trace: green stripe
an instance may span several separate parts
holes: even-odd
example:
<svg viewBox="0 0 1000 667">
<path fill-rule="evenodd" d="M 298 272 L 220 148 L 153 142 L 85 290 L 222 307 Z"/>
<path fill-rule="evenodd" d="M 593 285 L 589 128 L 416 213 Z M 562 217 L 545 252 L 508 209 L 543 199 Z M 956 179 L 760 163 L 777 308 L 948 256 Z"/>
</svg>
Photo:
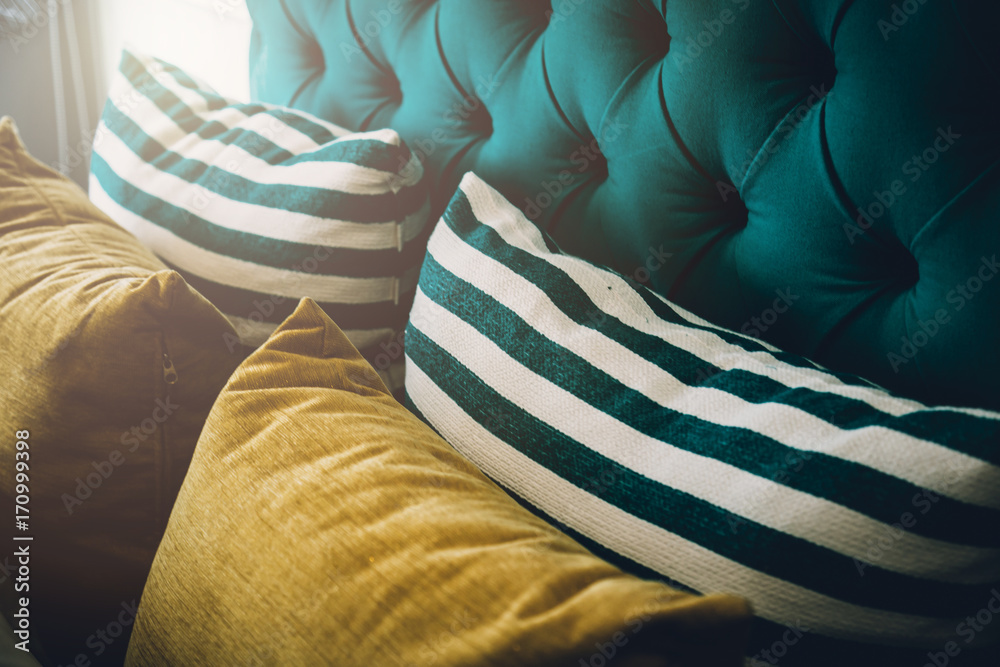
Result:
<svg viewBox="0 0 1000 667">
<path fill-rule="evenodd" d="M 873 608 L 937 618 L 949 618 L 965 612 L 978 598 L 982 587 L 930 581 L 869 566 L 861 577 L 852 559 L 786 533 L 746 520 L 734 534 L 730 513 L 704 500 L 654 481 L 586 447 L 507 400 L 421 332 L 410 326 L 406 331 L 407 355 L 415 366 L 432 375 L 437 386 L 463 410 L 499 438 L 545 468 L 583 490 L 591 487 L 603 472 L 610 470 L 615 482 L 602 486 L 596 496 L 636 517 L 758 571 L 838 599 Z"/>
<path fill-rule="evenodd" d="M 663 368 L 689 386 L 712 385 L 757 405 L 772 402 L 792 406 L 847 431 L 874 425 L 883 426 L 945 447 L 996 465 L 1000 465 L 1000 421 L 949 411 L 924 411 L 895 417 L 882 412 L 866 402 L 806 388 L 791 388 L 765 376 L 742 371 L 731 371 L 714 382 L 704 379 L 716 377 L 723 371 L 709 362 L 688 354 L 672 360 Z M 443 219 L 467 243 L 542 289 L 565 315 L 582 326 L 598 329 L 595 318 L 604 315 L 608 323 L 617 320 L 599 309 L 574 280 L 561 270 L 537 256 L 509 244 L 491 228 L 477 220 L 464 193 L 458 191 Z M 645 289 L 637 290 L 663 321 L 710 332 L 727 343 L 748 351 L 768 354 L 778 364 L 815 369 L 815 365 L 796 355 L 771 352 L 758 343 L 710 328 L 692 325 Z M 665 341 L 624 325 L 601 332 L 656 364 L 656 351 Z M 822 371 L 848 384 L 870 387 L 868 383 L 854 376 Z"/>
<path fill-rule="evenodd" d="M 163 84 L 147 69 L 146 65 L 126 49 L 123 54 L 119 69 L 129 82 L 190 134 L 208 132 L 207 138 L 214 138 L 227 127 L 217 122 L 207 122 Z M 314 122 L 291 110 L 279 108 L 275 109 L 259 103 L 235 104 L 230 100 L 210 90 L 203 89 L 182 70 L 164 61 L 152 58 L 162 69 L 161 77 L 166 76 L 172 78 L 178 86 L 188 89 L 197 94 L 205 102 L 204 111 L 217 112 L 230 107 L 238 108 L 248 115 L 267 113 L 271 115 L 279 114 L 299 131 L 322 145 L 337 138 L 325 126 Z"/>
<path fill-rule="evenodd" d="M 418 211 L 427 197 L 422 187 L 405 187 L 397 193 L 391 192 L 388 185 L 390 175 L 386 175 L 385 192 L 374 195 L 351 194 L 332 189 L 284 184 L 262 184 L 240 174 L 197 160 L 187 158 L 168 149 L 147 134 L 131 119 L 112 106 L 104 114 L 105 124 L 142 160 L 158 169 L 231 200 L 328 219 L 337 219 L 363 223 L 388 222 L 400 220 Z M 342 154 L 349 158 L 356 148 L 363 153 L 363 142 L 352 142 L 343 146 Z M 353 156 L 362 164 L 365 156 L 357 154 Z M 198 192 L 193 188 L 189 196 L 193 199 Z M 98 149 L 97 155 L 106 155 Z M 313 162 L 314 155 L 306 161 Z"/>
<path fill-rule="evenodd" d="M 381 255 L 382 251 L 359 250 L 330 247 L 314 244 L 272 239 L 215 225 L 201 217 L 141 190 L 119 177 L 107 164 L 99 154 L 92 155 L 91 171 L 107 194 L 121 206 L 201 248 L 226 257 L 232 257 L 263 266 L 291 270 L 314 258 L 317 249 L 325 249 L 333 254 L 325 261 L 319 262 L 314 274 L 326 276 L 359 277 L 393 276 L 418 265 L 423 248 L 419 236 L 409 242 L 402 253 L 390 250 L 388 255 Z M 381 259 L 391 255 L 395 260 L 389 264 L 373 262 L 374 257 Z M 357 275 L 349 274 L 347 270 L 357 270 Z"/>
<path fill-rule="evenodd" d="M 922 495 L 923 489 L 901 479 L 866 466 L 819 452 L 804 453 L 753 430 L 717 424 L 661 406 L 642 393 L 626 386 L 577 355 L 548 339 L 511 309 L 473 285 L 449 273 L 435 258 L 432 249 L 424 263 L 420 280 L 423 293 L 472 326 L 525 368 L 572 394 L 596 410 L 616 417 L 644 435 L 694 453 L 718 460 L 765 479 L 825 499 L 891 525 L 908 511 L 916 520 L 909 532 L 933 539 L 979 547 L 1000 548 L 1000 531 L 983 530 L 984 526 L 1000 526 L 1000 512 L 933 494 L 934 503 Z M 644 358 L 661 368 L 670 367 L 687 353 L 661 340 Z M 615 330 L 618 338 L 625 338 L 630 330 L 615 319 L 598 324 L 602 334 Z M 727 372 L 716 376 L 716 381 L 725 384 Z"/>
<path fill-rule="evenodd" d="M 881 667 L 906 664 L 917 666 L 926 655 L 926 649 L 898 648 L 838 639 L 817 634 L 814 628 L 810 628 L 800 637 L 794 633 L 787 636 L 796 643 L 785 645 L 789 654 L 787 661 L 812 667 L 844 667 L 844 655 L 851 655 L 851 667 Z M 595 555 L 628 573 L 646 580 L 662 582 L 677 589 L 698 594 L 718 592 L 713 590 L 699 591 L 672 579 L 595 541 L 542 510 L 518 494 L 518 490 L 501 484 L 512 498 L 535 515 L 560 529 Z M 760 653 L 784 641 L 789 627 L 757 616 L 753 620 L 745 654 L 748 658 L 756 656 L 763 664 L 770 664 Z M 417 408 L 410 395 L 406 392 L 403 404 L 430 427 L 435 428 Z M 599 481 L 590 486 L 595 487 L 600 485 Z M 779 660 L 778 664 L 784 664 L 786 660 Z M 979 609 L 970 609 L 971 614 Z"/>
<path fill-rule="evenodd" d="M 328 143 L 338 138 L 324 125 L 308 119 L 300 114 L 288 109 L 260 103 L 235 103 L 212 90 L 206 90 L 179 68 L 161 60 L 153 58 L 179 85 L 196 93 L 205 101 L 205 109 L 214 111 L 229 107 L 237 108 L 248 116 L 266 113 L 276 117 L 303 134 L 309 137 L 318 144 Z M 132 60 L 129 64 L 127 73 L 125 69 L 121 71 L 133 82 L 143 80 L 143 76 L 152 76 L 144 71 L 144 65 L 130 53 L 128 55 Z"/>
<path fill-rule="evenodd" d="M 161 84 L 136 60 L 127 67 L 123 58 L 123 73 L 141 93 L 186 132 L 227 145 L 237 145 L 273 165 L 318 161 L 350 163 L 389 173 L 400 173 L 408 164 L 412 155 L 405 143 L 394 145 L 368 137 L 347 135 L 339 139 L 323 126 L 305 118 L 293 110 L 281 108 L 269 109 L 259 104 L 230 104 L 223 98 L 204 94 L 199 90 L 194 91 L 206 98 L 208 109 L 216 112 L 228 107 L 240 110 L 248 116 L 264 113 L 276 118 L 315 141 L 320 146 L 306 154 L 295 156 L 255 131 L 239 127 L 230 128 L 220 122 L 204 119 L 167 88 Z M 105 114 L 117 108 L 110 104 L 105 109 Z"/>
</svg>

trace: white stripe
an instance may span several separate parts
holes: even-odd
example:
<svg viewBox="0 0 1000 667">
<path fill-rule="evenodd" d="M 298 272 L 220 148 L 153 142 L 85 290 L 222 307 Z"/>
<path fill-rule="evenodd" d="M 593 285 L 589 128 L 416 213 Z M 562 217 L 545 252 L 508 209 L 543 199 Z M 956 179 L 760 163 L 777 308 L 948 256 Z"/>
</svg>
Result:
<svg viewBox="0 0 1000 667">
<path fill-rule="evenodd" d="M 203 123 L 209 120 L 215 121 L 230 129 L 250 117 L 237 108 L 238 102 L 226 99 L 227 107 L 213 111 L 209 111 L 209 102 L 197 92 L 179 83 L 169 71 L 162 70 L 158 71 L 157 64 L 147 57 L 137 57 L 144 65 L 154 84 L 176 95 L 194 115 Z M 273 136 L 265 136 L 281 148 L 295 155 L 315 150 L 320 145 L 307 135 L 269 115 L 268 117 L 273 124 Z M 111 98 L 115 99 L 120 91 L 125 94 L 127 86 L 133 86 L 128 76 L 120 71 L 113 83 Z M 156 107 L 152 105 L 165 119 L 173 120 Z M 139 84 L 153 86 L 148 80 Z M 155 96 L 156 91 L 152 89 L 151 94 Z"/>
<path fill-rule="evenodd" d="M 258 101 L 252 103 L 268 110 L 280 109 L 302 117 L 316 125 L 322 127 L 332 134 L 337 137 L 350 134 L 350 130 L 339 126 L 327 120 L 314 115 L 306 111 Z M 157 59 L 148 55 L 134 52 L 130 52 L 135 59 L 143 64 L 144 68 L 151 73 L 155 74 L 159 71 L 158 82 L 162 76 L 162 81 L 172 90 L 179 88 L 186 88 L 177 78 L 169 68 L 162 67 Z M 218 93 L 211 85 L 188 72 L 184 72 L 199 88 L 220 98 L 231 104 L 242 104 L 237 100 L 233 100 Z M 199 108 L 207 108 L 208 103 L 204 100 L 199 104 Z"/>
<path fill-rule="evenodd" d="M 122 207 L 102 189 L 98 180 L 92 176 L 89 194 L 92 202 L 161 257 L 181 270 L 222 285 L 295 299 L 307 296 L 319 302 L 358 304 L 396 302 L 399 295 L 413 289 L 419 274 L 419 267 L 411 268 L 400 277 L 361 278 L 321 275 L 269 267 L 210 252 L 181 238 Z"/>
<path fill-rule="evenodd" d="M 394 221 L 363 223 L 311 216 L 303 213 L 233 200 L 191 183 L 140 158 L 114 133 L 106 130 L 99 153 L 119 178 L 144 192 L 218 227 L 283 241 L 358 250 L 398 250 L 398 224 Z M 422 233 L 429 217 L 429 199 L 425 199 L 421 208 L 405 218 L 401 223 L 404 241 L 409 242 Z M 387 206 L 386 214 L 394 213 Z"/>
<path fill-rule="evenodd" d="M 418 288 L 412 313 L 422 312 L 421 318 L 411 317 L 411 325 L 433 340 L 473 374 L 489 380 L 488 384 L 508 401 L 586 447 L 654 481 L 702 499 L 728 511 L 775 530 L 794 535 L 841 554 L 864 559 L 873 539 L 883 538 L 889 533 L 886 525 L 849 508 L 775 482 L 710 457 L 698 455 L 649 436 L 599 410 L 512 359 L 497 344 L 451 312 L 433 302 Z M 882 550 L 876 563 L 881 568 L 940 581 L 964 583 L 994 582 L 1000 577 L 1000 550 L 978 548 L 945 542 L 903 531 L 893 536 L 892 548 Z"/>
<path fill-rule="evenodd" d="M 328 160 L 319 155 L 311 162 L 273 165 L 248 152 L 245 148 L 215 139 L 205 139 L 180 127 L 173 119 L 137 90 L 125 75 L 118 72 L 110 100 L 122 114 L 127 116 L 148 135 L 169 149 L 184 157 L 220 167 L 262 184 L 284 184 L 365 195 L 395 192 L 418 183 L 424 174 L 418 158 L 412 152 L 408 163 L 398 165 L 397 172 L 387 172 L 347 162 Z M 192 113 L 203 123 L 216 122 L 230 129 L 238 129 L 256 133 L 296 156 L 308 155 L 332 144 L 369 140 L 397 147 L 402 144 L 398 134 L 391 130 L 346 135 L 328 144 L 321 145 L 271 114 L 248 115 L 233 106 L 209 112 L 205 99 L 179 84 L 174 92 L 185 91 Z M 296 111 L 288 110 L 289 115 L 301 115 Z"/>
<path fill-rule="evenodd" d="M 109 94 L 108 103 L 114 106 L 118 111 L 138 124 L 148 136 L 155 137 L 162 145 L 171 146 L 189 138 L 191 134 L 182 128 L 171 118 L 165 114 L 148 98 L 136 88 L 122 72 L 118 71 L 114 76 Z M 103 135 L 98 131 L 94 144 L 95 150 L 99 149 Z"/>
<path fill-rule="evenodd" d="M 162 70 L 153 77 L 158 84 L 178 97 L 200 120 L 217 122 L 230 129 L 240 124 L 239 119 L 262 118 L 261 114 L 248 115 L 242 111 L 240 102 L 223 97 L 208 85 L 200 84 L 205 91 L 221 98 L 228 104 L 226 108 L 211 111 L 209 101 L 201 94 L 183 84 L 168 70 Z M 403 141 L 397 132 L 388 127 L 364 133 L 353 133 L 307 112 L 271 104 L 258 102 L 254 104 L 270 111 L 280 111 L 287 115 L 297 117 L 326 130 L 338 139 L 351 139 L 364 138 L 399 147 Z M 313 152 L 321 145 L 314 139 L 269 113 L 264 116 L 274 134 L 273 139 L 268 133 L 264 136 L 283 149 L 295 155 Z M 152 75 L 159 64 L 149 56 L 136 56 Z M 128 85 L 133 85 L 123 73 L 122 77 Z"/>
<path fill-rule="evenodd" d="M 495 230 L 507 243 L 533 254 L 568 274 L 588 295 L 601 310 L 639 331 L 665 339 L 660 327 L 661 321 L 620 276 L 582 260 L 549 252 L 537 228 L 498 193 L 471 172 L 463 178 L 461 186 L 477 219 Z M 845 384 L 826 371 L 792 367 L 763 352 L 748 352 L 719 338 L 710 332 L 692 329 L 683 340 L 669 340 L 673 344 L 707 360 L 717 360 L 717 365 L 727 370 L 731 361 L 754 361 L 747 369 L 790 387 L 805 387 L 862 401 L 883 412 L 896 416 L 929 409 L 918 402 L 892 396 L 884 391 Z M 939 408 L 945 410 L 1000 420 L 1000 413 L 964 408 Z"/>
<path fill-rule="evenodd" d="M 558 520 L 599 543 L 674 580 L 703 593 L 725 592 L 740 595 L 751 600 L 757 616 L 779 623 L 797 622 L 823 634 L 847 640 L 934 647 L 954 638 L 956 620 L 941 620 L 872 609 L 840 601 L 751 569 L 631 515 L 569 483 L 511 447 L 475 422 L 408 357 L 406 389 L 417 408 L 459 452 L 474 461 L 484 472 Z"/>
<path fill-rule="evenodd" d="M 940 445 L 877 425 L 847 431 L 796 407 L 779 403 L 755 404 L 715 387 L 685 385 L 660 367 L 594 329 L 577 324 L 560 310 L 541 288 L 493 258 L 468 245 L 446 225 L 437 226 L 430 241 L 427 253 L 454 275 L 471 284 L 518 314 L 544 337 L 569 350 L 608 375 L 660 405 L 720 426 L 749 429 L 804 452 L 818 452 L 852 461 L 912 482 L 916 486 L 971 503 L 1000 510 L 1000 468 Z M 690 327 L 659 321 L 655 330 L 659 338 L 675 344 L 692 335 Z M 754 366 L 737 358 L 728 361 L 729 367 Z"/>
</svg>

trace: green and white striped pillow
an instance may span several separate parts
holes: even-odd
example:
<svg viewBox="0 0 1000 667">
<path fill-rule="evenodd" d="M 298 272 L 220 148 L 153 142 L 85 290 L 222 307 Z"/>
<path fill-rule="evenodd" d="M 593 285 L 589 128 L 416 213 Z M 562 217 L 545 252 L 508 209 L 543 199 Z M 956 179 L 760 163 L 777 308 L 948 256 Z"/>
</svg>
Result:
<svg viewBox="0 0 1000 667">
<path fill-rule="evenodd" d="M 304 112 L 260 103 L 242 104 L 226 99 L 166 62 L 125 51 L 95 138 L 89 196 L 105 213 L 135 235 L 230 318 L 241 338 L 229 345 L 259 346 L 304 296 L 314 298 L 338 324 L 394 390 L 401 387 L 403 362 L 399 340 L 412 300 L 428 234 L 429 201 L 420 163 L 393 130 L 353 134 Z"/>
<path fill-rule="evenodd" d="M 991 606 L 1000 612 L 1000 415 L 979 410 L 929 407 L 891 395 L 854 376 L 835 374 L 748 337 L 713 326 L 610 271 L 551 250 L 541 232 L 494 190 L 470 173 L 432 235 L 406 336 L 406 393 L 412 407 L 460 451 L 511 492 L 606 557 L 641 575 L 660 577 L 699 592 L 730 592 L 750 598 L 758 614 L 748 663 L 790 665 L 921 665 L 956 648 L 970 658 L 1000 630 L 1000 613 L 992 626 L 975 633 L 966 619 Z"/>
</svg>

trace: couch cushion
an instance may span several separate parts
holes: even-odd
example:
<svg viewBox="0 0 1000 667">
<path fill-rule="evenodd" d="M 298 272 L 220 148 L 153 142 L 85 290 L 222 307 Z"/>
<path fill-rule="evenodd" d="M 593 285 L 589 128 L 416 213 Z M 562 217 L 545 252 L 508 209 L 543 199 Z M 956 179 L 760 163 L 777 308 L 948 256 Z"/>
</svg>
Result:
<svg viewBox="0 0 1000 667">
<path fill-rule="evenodd" d="M 299 107 L 356 131 L 392 127 L 426 161 L 437 215 L 444 209 L 464 173 L 472 170 L 498 189 L 569 252 L 612 267 L 717 324 L 738 330 L 748 323 L 771 343 L 924 401 L 1000 408 L 1000 350 L 994 333 L 1000 328 L 1000 134 L 996 113 L 1000 52 L 992 27 L 1000 23 L 1000 2 L 909 0 L 552 0 L 248 0 L 255 25 L 251 44 L 252 92 L 258 99 Z M 796 295 L 793 308 L 771 321 L 777 290 Z"/>
<path fill-rule="evenodd" d="M 845 664 L 900 665 L 952 640 L 969 649 L 989 642 L 992 631 L 967 647 L 957 626 L 991 601 L 1000 581 L 1000 414 L 962 408 L 930 408 L 892 395 L 851 375 L 835 374 L 739 334 L 716 328 L 610 271 L 551 250 L 543 236 L 515 207 L 470 173 L 432 236 L 407 334 L 407 394 L 416 408 L 443 437 L 500 483 L 550 517 L 611 552 L 632 571 L 666 577 L 694 590 L 732 590 L 751 599 L 758 616 L 751 656 L 792 639 L 781 665 Z M 908 654 L 885 646 L 912 647 Z"/>
<path fill-rule="evenodd" d="M 401 387 L 403 362 L 396 339 L 404 328 L 426 242 L 428 211 L 422 166 L 393 130 L 354 134 L 305 113 L 265 104 L 243 104 L 224 98 L 173 66 L 153 58 L 124 51 L 98 131 L 91 165 L 90 199 L 180 273 L 232 320 L 241 338 L 229 342 L 256 347 L 286 318 L 303 295 L 317 299 L 394 388 Z"/>
<path fill-rule="evenodd" d="M 129 652 L 129 664 L 450 665 L 572 665 L 623 653 L 622 665 L 739 665 L 748 609 L 742 600 L 726 596 L 695 597 L 621 573 L 518 505 L 395 400 L 333 322 L 311 301 L 305 299 L 290 319 L 237 370 L 212 411 L 157 555 Z"/>
<path fill-rule="evenodd" d="M 2 557 L 5 574 L 21 562 L 11 552 L 27 544 L 30 551 L 30 589 L 16 592 L 30 599 L 31 647 L 43 646 L 53 663 L 69 664 L 82 654 L 89 660 L 122 661 L 132 618 L 173 502 L 211 405 L 242 356 L 229 352 L 223 338 L 235 332 L 220 312 L 154 257 L 137 240 L 102 214 L 76 185 L 33 159 L 21 143 L 10 118 L 0 121 L 0 369 L 0 497 L 12 514 L 18 489 L 15 472 L 28 474 L 28 529 L 17 534 L 35 538 L 29 542 L 11 542 L 14 517 L 5 523 Z M 17 432 L 27 432 L 26 449 L 17 447 Z M 2 578 L 9 594 L 15 577 Z M 112 626 L 104 640 L 93 635 Z M 27 462 L 28 470 L 15 471 L 16 464 Z"/>
</svg>

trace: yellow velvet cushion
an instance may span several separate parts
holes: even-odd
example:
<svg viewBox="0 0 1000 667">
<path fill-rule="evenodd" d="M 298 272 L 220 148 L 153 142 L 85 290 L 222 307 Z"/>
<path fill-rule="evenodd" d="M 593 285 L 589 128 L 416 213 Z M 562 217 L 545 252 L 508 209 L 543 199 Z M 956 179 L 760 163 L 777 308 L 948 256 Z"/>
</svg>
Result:
<svg viewBox="0 0 1000 667">
<path fill-rule="evenodd" d="M 218 311 L 94 206 L 74 183 L 33 159 L 20 141 L 11 119 L 0 120 L 0 473 L 0 502 L 6 513 L 0 559 L 13 551 L 9 534 L 14 528 L 16 431 L 28 430 L 29 529 L 17 534 L 32 536 L 29 590 L 15 592 L 30 597 L 31 649 L 45 648 L 51 663 L 69 664 L 80 654 L 108 665 L 122 659 L 134 610 L 198 437 L 215 397 L 242 359 L 230 355 L 222 337 L 235 332 Z M 11 577 L 3 577 L 6 613 L 10 619 Z"/>
<path fill-rule="evenodd" d="M 293 315 L 236 371 L 211 412 L 151 571 L 128 656 L 130 665 L 463 665 L 603 665 L 610 655 L 626 658 L 615 665 L 740 665 L 750 611 L 745 600 L 727 596 L 697 597 L 623 574 L 523 508 L 396 401 L 342 333 L 313 301 L 303 300 Z"/>
</svg>

